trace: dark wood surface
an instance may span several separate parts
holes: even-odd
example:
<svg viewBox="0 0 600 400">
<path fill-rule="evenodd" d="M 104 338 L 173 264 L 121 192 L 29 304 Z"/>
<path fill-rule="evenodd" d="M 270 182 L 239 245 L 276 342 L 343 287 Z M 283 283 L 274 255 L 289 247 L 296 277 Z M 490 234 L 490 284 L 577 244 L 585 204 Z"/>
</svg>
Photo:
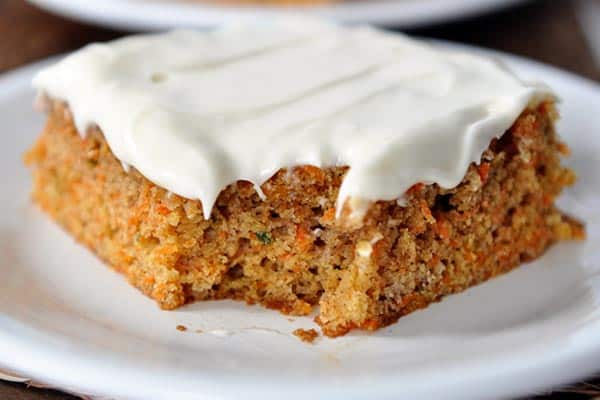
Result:
<svg viewBox="0 0 600 400">
<path fill-rule="evenodd" d="M 575 14 L 575 0 L 538 0 L 517 8 L 481 17 L 426 29 L 413 30 L 412 34 L 466 43 L 500 50 L 524 56 L 562 68 L 588 78 L 600 81 L 600 70 L 593 62 Z M 27 4 L 22 0 L 0 0 L 0 73 L 39 59 L 72 50 L 92 41 L 102 41 L 120 36 L 124 33 L 89 26 L 56 17 Z M 75 400 L 75 397 L 55 391 L 35 388 L 20 384 L 0 382 L 0 400 Z M 600 377 L 591 377 L 585 382 L 581 382 L 562 389 L 540 394 L 536 399 L 600 399 Z M 600 373 L 600 359 L 597 366 Z"/>
</svg>

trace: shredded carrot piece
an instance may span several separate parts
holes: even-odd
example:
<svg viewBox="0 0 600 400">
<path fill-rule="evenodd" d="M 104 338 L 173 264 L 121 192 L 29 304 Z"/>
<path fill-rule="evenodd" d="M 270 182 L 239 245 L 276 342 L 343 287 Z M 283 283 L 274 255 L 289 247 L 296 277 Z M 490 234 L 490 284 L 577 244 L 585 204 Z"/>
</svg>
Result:
<svg viewBox="0 0 600 400">
<path fill-rule="evenodd" d="M 482 182 L 485 183 L 487 180 L 489 176 L 490 167 L 490 163 L 486 162 L 482 162 L 478 167 L 478 172 Z"/>
<path fill-rule="evenodd" d="M 450 236 L 448 228 L 446 222 L 442 220 L 438 220 L 435 226 L 436 232 L 441 238 L 445 240 L 449 239 Z"/>
<path fill-rule="evenodd" d="M 335 208 L 329 208 L 329 209 L 325 211 L 321 219 L 325 222 L 330 222 L 334 220 L 335 218 Z"/>
<path fill-rule="evenodd" d="M 150 276 L 148 276 L 143 279 L 144 284 L 150 286 L 154 284 L 155 282 L 155 281 L 154 277 Z"/>
<path fill-rule="evenodd" d="M 428 223 L 435 223 L 436 221 L 432 214 L 430 209 L 425 200 L 421 200 L 420 203 L 420 209 L 421 213 L 424 217 Z"/>
<path fill-rule="evenodd" d="M 399 303 L 399 307 L 403 307 L 405 306 L 415 298 L 417 296 L 413 293 L 409 293 L 409 294 L 404 295 L 401 299 Z"/>
<path fill-rule="evenodd" d="M 433 267 L 437 266 L 440 261 L 441 260 L 439 256 L 435 255 L 433 255 L 431 259 L 427 262 L 428 267 L 432 268 Z"/>
<path fill-rule="evenodd" d="M 477 255 L 473 252 L 467 251 L 464 256 L 467 261 L 472 262 L 477 260 Z"/>
<path fill-rule="evenodd" d="M 297 225 L 296 228 L 296 241 L 300 250 L 304 250 L 306 249 L 310 246 L 311 240 L 310 234 L 308 232 L 302 225 Z"/>
<path fill-rule="evenodd" d="M 368 319 L 360 325 L 361 328 L 367 330 L 372 331 L 377 330 L 380 326 L 379 322 L 377 320 L 373 319 Z"/>
<path fill-rule="evenodd" d="M 159 205 L 157 208 L 158 213 L 160 213 L 162 215 L 166 215 L 170 213 L 171 211 L 167 207 L 163 205 Z"/>
<path fill-rule="evenodd" d="M 425 186 L 423 183 L 419 182 L 411 186 L 406 192 L 407 195 L 410 195 L 415 194 L 421 191 L 422 191 Z"/>
</svg>

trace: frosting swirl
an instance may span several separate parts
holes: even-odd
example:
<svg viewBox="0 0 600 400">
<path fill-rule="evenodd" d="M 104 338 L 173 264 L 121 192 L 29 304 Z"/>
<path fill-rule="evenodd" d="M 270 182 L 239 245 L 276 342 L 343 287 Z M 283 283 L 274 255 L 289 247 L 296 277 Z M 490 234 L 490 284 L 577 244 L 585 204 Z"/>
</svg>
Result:
<svg viewBox="0 0 600 400">
<path fill-rule="evenodd" d="M 493 137 L 500 137 L 532 100 L 552 94 L 546 86 L 522 82 L 497 61 L 460 51 L 442 49 L 399 35 L 364 27 L 347 28 L 308 19 L 288 18 L 226 26 L 211 32 L 181 31 L 159 34 L 134 36 L 103 44 L 91 44 L 38 73 L 33 84 L 39 91 L 69 104 L 78 130 L 84 134 L 89 125 L 98 124 L 117 159 L 134 167 L 149 180 L 181 196 L 201 200 L 207 218 L 220 191 L 237 180 L 248 180 L 259 186 L 281 168 L 302 165 L 350 167 L 339 191 L 338 212 L 346 199 L 387 200 L 399 198 L 416 182 L 435 183 L 450 189 L 460 183 L 470 163 L 478 161 Z"/>
</svg>

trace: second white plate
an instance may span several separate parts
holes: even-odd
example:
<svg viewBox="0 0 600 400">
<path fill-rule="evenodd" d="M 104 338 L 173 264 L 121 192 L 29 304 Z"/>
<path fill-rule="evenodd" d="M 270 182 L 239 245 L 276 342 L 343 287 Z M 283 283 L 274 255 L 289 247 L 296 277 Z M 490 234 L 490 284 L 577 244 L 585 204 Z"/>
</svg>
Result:
<svg viewBox="0 0 600 400">
<path fill-rule="evenodd" d="M 261 18 L 286 13 L 307 13 L 346 23 L 365 23 L 403 28 L 412 28 L 477 15 L 524 2 L 524 0 L 348 0 L 325 5 L 276 7 L 261 6 L 211 5 L 202 0 L 104 0 L 100 1 L 80 0 L 27 0 L 32 3 L 60 15 L 90 23 L 126 30 L 160 30 L 186 27 L 207 28 L 242 18 Z"/>
</svg>

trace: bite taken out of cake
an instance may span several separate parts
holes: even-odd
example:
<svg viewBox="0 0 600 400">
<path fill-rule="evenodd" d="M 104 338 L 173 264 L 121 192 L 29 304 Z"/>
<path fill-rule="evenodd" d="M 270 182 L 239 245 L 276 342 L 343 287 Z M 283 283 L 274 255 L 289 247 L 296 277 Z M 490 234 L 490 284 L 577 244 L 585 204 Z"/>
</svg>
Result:
<svg viewBox="0 0 600 400">
<path fill-rule="evenodd" d="M 38 73 L 34 82 L 49 115 L 43 133 L 25 156 L 34 176 L 33 199 L 53 219 L 164 309 L 174 309 L 194 300 L 235 299 L 261 304 L 294 315 L 309 315 L 319 305 L 317 321 L 326 336 L 340 336 L 355 328 L 373 330 L 397 321 L 399 317 L 514 268 L 541 255 L 555 241 L 584 238 L 583 225 L 556 209 L 555 198 L 575 180 L 574 173 L 560 164 L 569 149 L 556 136 L 554 94 L 545 85 L 522 82 L 497 61 L 458 50 L 441 49 L 398 35 L 363 27 L 345 28 L 313 20 L 292 18 L 233 25 L 210 32 L 178 31 L 164 34 L 135 36 L 104 44 L 90 45 Z M 98 288 L 99 297 L 108 288 Z"/>
</svg>

